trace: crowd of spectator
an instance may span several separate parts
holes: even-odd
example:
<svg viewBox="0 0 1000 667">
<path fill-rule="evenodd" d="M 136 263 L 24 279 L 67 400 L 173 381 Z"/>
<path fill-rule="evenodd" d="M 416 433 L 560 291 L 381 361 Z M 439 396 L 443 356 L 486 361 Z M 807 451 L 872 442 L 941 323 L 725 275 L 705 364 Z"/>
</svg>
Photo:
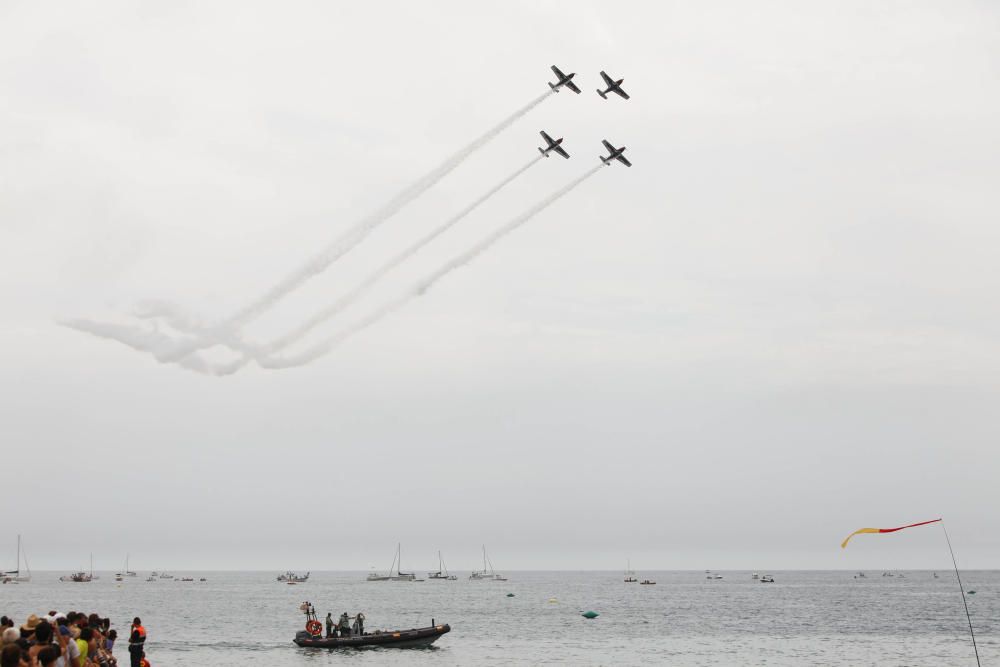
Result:
<svg viewBox="0 0 1000 667">
<path fill-rule="evenodd" d="M 115 645 L 118 638 L 117 630 L 111 627 L 111 620 L 94 613 L 89 614 L 72 611 L 65 614 L 53 611 L 41 616 L 32 613 L 22 625 L 16 626 L 14 621 L 6 616 L 0 617 L 0 637 L 2 641 L 2 652 L 0 656 L 0 667 L 115 667 L 119 664 L 115 654 Z M 145 630 L 139 618 L 135 618 L 130 628 L 128 650 L 130 667 L 150 667 L 145 655 Z"/>
</svg>

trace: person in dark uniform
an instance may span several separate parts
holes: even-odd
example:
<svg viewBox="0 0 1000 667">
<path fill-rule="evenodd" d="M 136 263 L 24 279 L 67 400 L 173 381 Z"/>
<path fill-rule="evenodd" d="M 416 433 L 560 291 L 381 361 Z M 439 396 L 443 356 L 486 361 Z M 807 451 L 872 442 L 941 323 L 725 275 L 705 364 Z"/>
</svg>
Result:
<svg viewBox="0 0 1000 667">
<path fill-rule="evenodd" d="M 325 620 L 326 632 L 326 637 L 330 638 L 334 636 L 333 631 L 334 626 L 334 622 L 332 618 L 332 613 L 328 613 Z"/>
<path fill-rule="evenodd" d="M 345 611 L 341 616 L 339 621 L 340 633 L 340 637 L 350 637 L 351 628 L 350 627 L 350 618 Z"/>
<path fill-rule="evenodd" d="M 364 625 L 365 617 L 362 612 L 358 612 L 356 619 L 357 632 L 359 636 L 364 636 Z"/>
<path fill-rule="evenodd" d="M 139 617 L 135 617 L 132 622 L 129 643 L 130 667 L 142 667 L 142 663 L 144 655 L 144 646 L 146 639 L 146 630 L 142 625 Z"/>
</svg>

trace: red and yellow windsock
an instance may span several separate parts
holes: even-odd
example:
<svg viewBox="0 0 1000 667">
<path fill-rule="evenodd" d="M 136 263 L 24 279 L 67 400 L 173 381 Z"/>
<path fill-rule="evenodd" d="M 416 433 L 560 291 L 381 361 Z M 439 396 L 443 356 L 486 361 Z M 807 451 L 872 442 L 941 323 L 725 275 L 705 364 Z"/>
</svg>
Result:
<svg viewBox="0 0 1000 667">
<path fill-rule="evenodd" d="M 908 528 L 925 525 L 933 523 L 939 522 L 943 519 L 938 518 L 933 520 L 926 521 L 893 528 L 862 528 L 853 532 L 842 542 L 841 547 L 845 548 L 852 537 L 859 534 L 866 533 L 889 533 L 894 532 Z"/>
</svg>

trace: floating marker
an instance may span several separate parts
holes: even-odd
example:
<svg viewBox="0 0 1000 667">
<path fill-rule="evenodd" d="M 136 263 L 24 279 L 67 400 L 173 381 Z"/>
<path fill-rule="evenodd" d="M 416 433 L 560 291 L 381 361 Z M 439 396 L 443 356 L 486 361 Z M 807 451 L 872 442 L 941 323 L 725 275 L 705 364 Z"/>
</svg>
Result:
<svg viewBox="0 0 1000 667">
<path fill-rule="evenodd" d="M 591 619 L 597 618 L 599 615 L 597 612 L 590 610 L 589 611 L 583 612 L 582 615 L 584 618 Z"/>
<path fill-rule="evenodd" d="M 506 597 L 511 598 L 516 596 L 512 593 L 507 593 Z"/>
</svg>

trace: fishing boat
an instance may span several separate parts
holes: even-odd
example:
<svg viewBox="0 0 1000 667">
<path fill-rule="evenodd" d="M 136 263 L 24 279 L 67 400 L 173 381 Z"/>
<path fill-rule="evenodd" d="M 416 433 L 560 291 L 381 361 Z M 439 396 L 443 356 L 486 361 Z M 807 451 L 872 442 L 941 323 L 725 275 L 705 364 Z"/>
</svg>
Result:
<svg viewBox="0 0 1000 667">
<path fill-rule="evenodd" d="M 775 580 L 774 580 L 773 576 L 769 575 L 764 575 L 758 580 L 762 583 L 774 583 Z"/>
<path fill-rule="evenodd" d="M 709 573 L 706 577 L 706 579 L 713 580 L 719 580 L 723 579 L 723 576 L 718 574 L 709 572 Z"/>
<path fill-rule="evenodd" d="M 447 569 L 442 556 L 441 551 L 439 551 L 439 567 L 437 571 L 428 573 L 428 579 L 444 580 L 457 581 L 457 576 L 450 574 Z"/>
<path fill-rule="evenodd" d="M 158 575 L 158 578 L 163 579 L 174 579 L 173 575 L 171 575 L 165 572 L 163 572 Z"/>
<path fill-rule="evenodd" d="M 157 577 L 152 575 L 146 578 L 147 583 L 148 582 L 155 582 L 157 579 Z"/>
<path fill-rule="evenodd" d="M 31 578 L 30 568 L 27 561 L 26 555 L 23 554 L 21 538 L 18 534 L 17 543 L 16 569 L 0 573 L 0 580 L 3 584 L 14 583 L 14 584 L 30 582 Z M 22 555 L 25 564 L 26 574 L 21 574 L 21 565 Z"/>
<path fill-rule="evenodd" d="M 90 560 L 90 571 L 89 573 L 81 571 L 60 577 L 60 581 L 66 582 L 85 583 L 89 583 L 96 579 L 93 573 L 93 559 L 91 553 Z"/>
<path fill-rule="evenodd" d="M 627 583 L 633 583 L 637 582 L 637 578 L 635 576 L 635 572 L 631 568 L 630 564 L 630 560 L 628 560 L 626 570 L 624 574 L 625 575 L 624 582 Z"/>
<path fill-rule="evenodd" d="M 759 575 L 757 572 L 753 572 L 751 578 L 753 580 L 759 580 Z"/>
<path fill-rule="evenodd" d="M 645 579 L 638 583 L 640 583 L 640 585 L 655 585 L 656 583 L 655 581 L 647 579 Z"/>
<path fill-rule="evenodd" d="M 296 583 L 301 583 L 307 581 L 310 575 L 310 572 L 305 573 L 303 576 L 291 571 L 285 571 L 287 572 L 277 577 L 277 581 L 281 582 Z"/>
<path fill-rule="evenodd" d="M 507 579 L 500 574 L 496 573 L 493 565 L 487 554 L 485 546 L 483 544 L 483 569 L 480 571 L 473 571 L 468 579 L 476 581 L 507 581 Z"/>
</svg>

